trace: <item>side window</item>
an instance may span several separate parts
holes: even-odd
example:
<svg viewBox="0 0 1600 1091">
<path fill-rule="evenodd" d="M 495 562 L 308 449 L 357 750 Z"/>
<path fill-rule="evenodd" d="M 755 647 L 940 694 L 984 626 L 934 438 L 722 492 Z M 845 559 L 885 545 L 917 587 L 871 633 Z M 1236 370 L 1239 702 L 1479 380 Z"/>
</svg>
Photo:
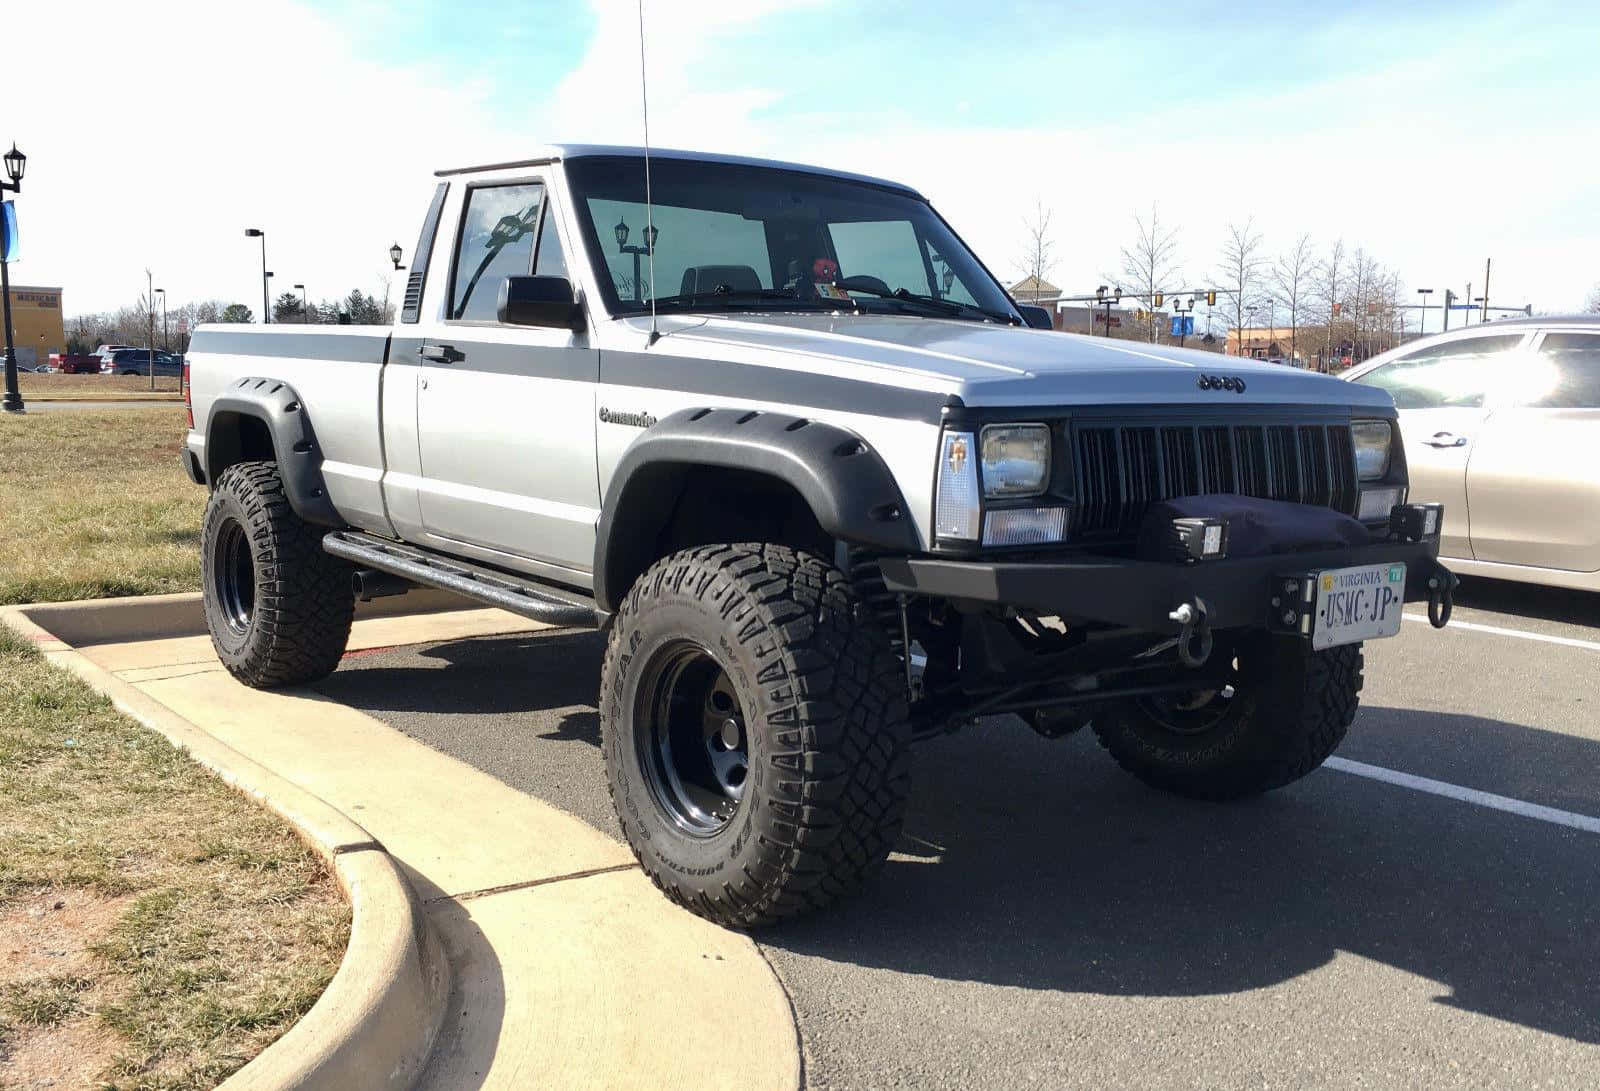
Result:
<svg viewBox="0 0 1600 1091">
<path fill-rule="evenodd" d="M 864 277 L 881 281 L 891 293 L 902 288 L 919 295 L 931 294 L 928 273 L 922 261 L 923 252 L 911 223 L 907 220 L 839 222 L 829 226 L 841 278 Z"/>
<path fill-rule="evenodd" d="M 1516 346 L 1522 339 L 1521 333 L 1462 339 L 1420 349 L 1377 368 L 1354 381 L 1388 390 L 1399 409 L 1453 408 L 1478 408 L 1483 406 L 1497 370 L 1505 364 L 1500 355 Z"/>
<path fill-rule="evenodd" d="M 554 209 L 547 207 L 541 221 L 534 271 L 534 275 L 568 278 L 567 267 L 555 223 Z"/>
<path fill-rule="evenodd" d="M 535 236 L 543 187 L 537 183 L 472 188 L 469 192 L 455 256 L 449 318 L 472 321 L 495 321 L 501 279 L 514 275 L 528 275 L 532 266 Z"/>
<path fill-rule="evenodd" d="M 1530 408 L 1583 409 L 1600 408 L 1600 334 L 1570 333 L 1549 333 L 1545 337 L 1537 356 L 1517 381 L 1519 405 Z"/>
</svg>

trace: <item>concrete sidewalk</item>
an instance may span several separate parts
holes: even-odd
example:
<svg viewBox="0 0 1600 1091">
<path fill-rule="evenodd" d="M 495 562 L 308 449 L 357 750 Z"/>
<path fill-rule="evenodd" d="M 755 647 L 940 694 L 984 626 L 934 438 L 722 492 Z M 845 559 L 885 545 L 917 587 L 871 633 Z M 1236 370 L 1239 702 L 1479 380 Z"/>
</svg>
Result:
<svg viewBox="0 0 1600 1091">
<path fill-rule="evenodd" d="M 370 831 L 402 866 L 444 944 L 454 974 L 450 1002 L 434 1055 L 418 1087 L 667 1086 L 788 1089 L 800 1083 L 798 1041 L 787 997 L 760 952 L 746 936 L 717 928 L 669 904 L 640 872 L 627 849 L 586 824 L 352 709 L 303 691 L 260 693 L 234 683 L 211 652 L 198 594 L 80 606 L 28 608 L 32 619 L 95 663 L 266 768 L 311 792 Z M 534 624 L 514 615 L 420 592 L 392 602 L 430 612 L 359 618 L 350 641 L 350 653 L 424 642 L 526 631 Z"/>
</svg>

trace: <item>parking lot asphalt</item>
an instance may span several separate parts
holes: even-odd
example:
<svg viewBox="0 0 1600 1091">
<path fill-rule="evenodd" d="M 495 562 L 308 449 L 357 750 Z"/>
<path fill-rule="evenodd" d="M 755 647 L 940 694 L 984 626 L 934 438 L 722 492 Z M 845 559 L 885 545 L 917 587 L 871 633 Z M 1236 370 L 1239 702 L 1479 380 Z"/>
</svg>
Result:
<svg viewBox="0 0 1600 1091">
<path fill-rule="evenodd" d="M 809 1088 L 1092 1086 L 1597 1086 L 1600 1064 L 1600 597 L 1477 581 L 1466 583 L 1455 618 L 1470 625 L 1441 633 L 1409 621 L 1398 638 L 1369 644 L 1363 710 L 1333 765 L 1269 797 L 1233 806 L 1188 802 L 1150 791 L 1119 771 L 1086 733 L 1050 742 L 1008 717 L 918 747 L 907 830 L 881 878 L 846 906 L 757 936 L 794 1002 Z M 364 653 L 318 687 L 618 837 L 603 778 L 594 699 L 602 647 L 597 634 L 555 631 Z"/>
</svg>

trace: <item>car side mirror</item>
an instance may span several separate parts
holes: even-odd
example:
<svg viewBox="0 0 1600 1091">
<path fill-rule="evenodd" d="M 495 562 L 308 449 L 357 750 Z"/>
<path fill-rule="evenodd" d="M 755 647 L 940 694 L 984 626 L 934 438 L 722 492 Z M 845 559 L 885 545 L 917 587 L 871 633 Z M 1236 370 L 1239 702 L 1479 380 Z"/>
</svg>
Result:
<svg viewBox="0 0 1600 1091">
<path fill-rule="evenodd" d="M 1027 326 L 1034 329 L 1050 330 L 1054 328 L 1051 312 L 1047 308 L 1030 305 L 1018 304 L 1017 309 Z"/>
<path fill-rule="evenodd" d="M 583 307 L 576 299 L 572 284 L 566 278 L 547 276 L 512 276 L 502 279 L 497 304 L 497 320 L 505 324 L 568 329 L 577 332 L 585 326 Z"/>
</svg>

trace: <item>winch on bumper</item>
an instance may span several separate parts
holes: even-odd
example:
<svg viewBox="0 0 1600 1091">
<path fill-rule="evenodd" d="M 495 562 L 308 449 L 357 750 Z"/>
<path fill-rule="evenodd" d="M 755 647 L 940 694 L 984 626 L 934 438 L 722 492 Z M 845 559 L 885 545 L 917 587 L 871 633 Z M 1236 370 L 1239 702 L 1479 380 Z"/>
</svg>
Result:
<svg viewBox="0 0 1600 1091">
<path fill-rule="evenodd" d="M 1401 509 L 1424 507 L 1409 504 L 1396 509 L 1395 528 L 1388 540 L 1336 549 L 1181 562 L 1084 555 L 1067 560 L 971 560 L 934 557 L 884 557 L 879 561 L 886 590 L 896 594 L 925 596 L 961 603 L 1004 606 L 1040 615 L 1111 624 L 1149 633 L 1176 635 L 1195 628 L 1251 628 L 1311 638 L 1308 578 L 1322 572 L 1368 565 L 1406 565 L 1404 602 L 1428 601 L 1430 618 L 1438 628 L 1448 620 L 1456 577 L 1438 561 L 1437 521 L 1432 536 L 1407 535 Z"/>
</svg>

